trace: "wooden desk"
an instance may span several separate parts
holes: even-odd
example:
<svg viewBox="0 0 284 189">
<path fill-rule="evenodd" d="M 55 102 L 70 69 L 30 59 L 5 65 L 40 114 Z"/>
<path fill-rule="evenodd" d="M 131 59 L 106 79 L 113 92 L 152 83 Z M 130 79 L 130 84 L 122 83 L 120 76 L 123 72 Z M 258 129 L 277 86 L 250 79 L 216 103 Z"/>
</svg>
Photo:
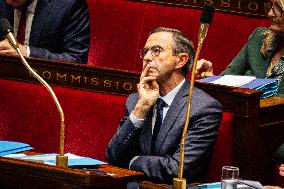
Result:
<svg viewBox="0 0 284 189">
<path fill-rule="evenodd" d="M 98 169 L 114 175 L 115 176 L 111 176 L 103 173 L 99 173 L 96 171 L 86 171 L 77 169 L 65 168 L 58 167 L 45 164 L 13 159 L 0 157 L 0 188 L 27 189 L 39 189 L 37 188 L 46 189 L 58 189 L 71 189 L 79 189 L 100 188 L 105 189 L 122 188 L 126 188 L 127 183 L 134 180 L 142 180 L 144 174 L 143 173 L 115 167 L 110 165 L 102 165 L 98 167 Z"/>
<path fill-rule="evenodd" d="M 233 165 L 240 167 L 240 178 L 247 179 L 258 180 L 264 184 L 274 184 L 270 182 L 273 170 L 273 162 L 270 160 L 273 153 L 284 141 L 284 118 L 283 114 L 284 110 L 284 98 L 276 97 L 272 97 L 265 99 L 260 99 L 261 92 L 253 89 L 244 89 L 217 85 L 206 83 L 202 83 L 196 82 L 196 86 L 202 89 L 220 101 L 225 111 L 232 112 L 234 113 L 234 124 L 232 129 L 233 139 Z"/>
</svg>

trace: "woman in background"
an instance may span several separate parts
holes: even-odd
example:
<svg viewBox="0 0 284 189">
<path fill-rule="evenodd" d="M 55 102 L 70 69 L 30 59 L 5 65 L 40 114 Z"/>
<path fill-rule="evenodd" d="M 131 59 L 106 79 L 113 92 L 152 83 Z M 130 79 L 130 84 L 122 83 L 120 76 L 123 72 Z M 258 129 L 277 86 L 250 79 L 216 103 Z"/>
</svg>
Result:
<svg viewBox="0 0 284 189">
<path fill-rule="evenodd" d="M 233 60 L 228 66 L 220 75 L 239 75 L 254 76 L 258 78 L 273 78 L 278 80 L 279 86 L 278 90 L 277 95 L 284 97 L 284 77 L 283 79 L 284 71 L 284 13 L 283 15 L 284 7 L 284 0 L 271 0 L 272 6 L 268 14 L 271 19 L 271 24 L 269 28 L 258 28 L 253 32 L 249 38 L 247 43 Z M 201 78 L 213 75 L 213 66 L 211 62 L 207 60 L 202 59 L 198 61 L 197 70 L 196 76 Z"/>
</svg>

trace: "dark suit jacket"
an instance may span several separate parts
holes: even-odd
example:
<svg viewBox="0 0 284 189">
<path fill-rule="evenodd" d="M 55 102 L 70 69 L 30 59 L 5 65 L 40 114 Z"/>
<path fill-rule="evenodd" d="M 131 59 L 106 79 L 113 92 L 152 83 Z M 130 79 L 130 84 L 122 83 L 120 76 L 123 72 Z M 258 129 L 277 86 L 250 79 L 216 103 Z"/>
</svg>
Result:
<svg viewBox="0 0 284 189">
<path fill-rule="evenodd" d="M 130 160 L 135 156 L 141 156 L 131 164 L 131 169 L 135 170 L 142 171 L 149 177 L 155 181 L 161 182 L 172 183 L 172 179 L 177 177 L 179 157 L 179 146 L 186 116 L 189 84 L 187 80 L 175 97 L 165 117 L 157 138 L 154 154 L 151 154 L 151 142 L 152 134 L 151 132 L 152 110 L 147 116 L 141 129 L 134 126 L 129 117 L 138 99 L 138 94 L 136 93 L 129 96 L 126 103 L 126 116 L 121 120 L 119 128 L 107 146 L 106 158 L 111 163 L 118 166 L 128 167 Z M 208 166 L 222 115 L 221 104 L 200 89 L 194 89 L 193 96 L 193 100 L 191 108 L 191 115 L 190 122 L 185 143 L 184 172 L 184 176 L 190 182 L 204 181 L 208 170 Z"/>
<path fill-rule="evenodd" d="M 86 1 L 84 0 L 38 0 L 32 25 L 29 44 L 30 50 L 31 52 L 30 57 L 58 60 L 81 63 L 87 63 L 90 39 L 90 24 L 88 11 Z M 14 16 L 13 8 L 7 5 L 5 0 L 0 0 L 0 16 L 8 19 L 13 27 Z"/>
</svg>

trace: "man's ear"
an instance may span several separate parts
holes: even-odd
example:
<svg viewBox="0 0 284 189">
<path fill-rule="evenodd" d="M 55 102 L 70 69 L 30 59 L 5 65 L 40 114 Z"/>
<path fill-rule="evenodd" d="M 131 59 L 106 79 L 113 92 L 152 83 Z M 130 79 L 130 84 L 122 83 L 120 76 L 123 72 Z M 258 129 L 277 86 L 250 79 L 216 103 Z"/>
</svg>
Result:
<svg viewBox="0 0 284 189">
<path fill-rule="evenodd" d="M 189 58 L 189 55 L 186 53 L 179 53 L 177 57 L 177 62 L 175 68 L 177 69 L 181 69 L 187 62 Z"/>
</svg>

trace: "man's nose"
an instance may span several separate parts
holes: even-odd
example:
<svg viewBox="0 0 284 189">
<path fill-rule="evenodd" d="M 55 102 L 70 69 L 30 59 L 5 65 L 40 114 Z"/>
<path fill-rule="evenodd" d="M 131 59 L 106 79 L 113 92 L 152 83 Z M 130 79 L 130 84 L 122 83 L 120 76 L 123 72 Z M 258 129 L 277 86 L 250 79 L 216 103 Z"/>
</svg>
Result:
<svg viewBox="0 0 284 189">
<path fill-rule="evenodd" d="M 151 53 L 148 51 L 145 55 L 143 59 L 143 64 L 144 66 L 143 65 L 144 68 L 153 61 L 153 57 Z"/>
</svg>

